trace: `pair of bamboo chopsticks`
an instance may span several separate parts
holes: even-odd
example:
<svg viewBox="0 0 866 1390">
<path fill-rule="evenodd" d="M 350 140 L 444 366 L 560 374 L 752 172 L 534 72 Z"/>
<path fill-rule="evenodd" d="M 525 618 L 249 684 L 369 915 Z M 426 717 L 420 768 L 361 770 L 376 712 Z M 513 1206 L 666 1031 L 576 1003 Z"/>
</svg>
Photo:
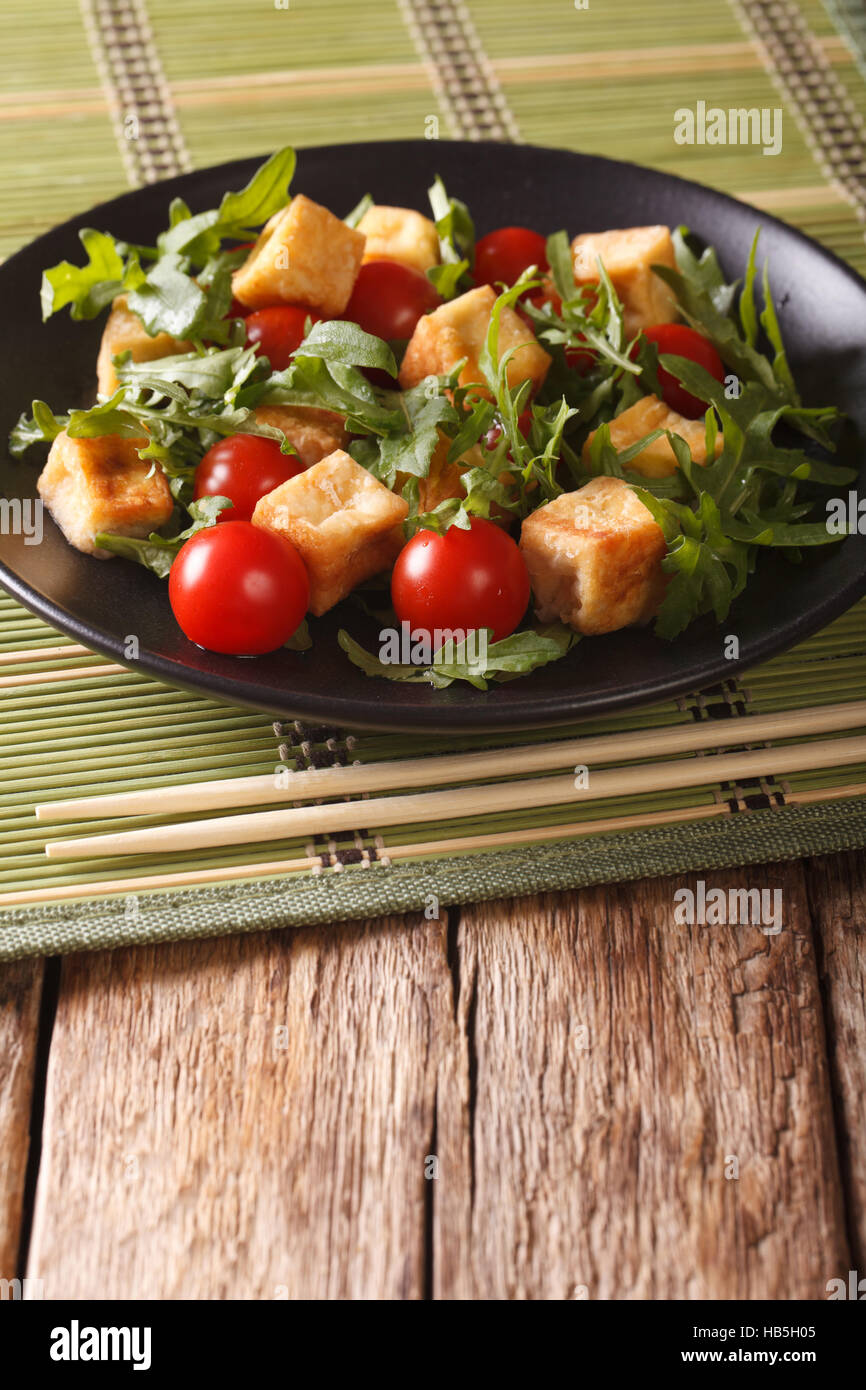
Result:
<svg viewBox="0 0 866 1390">
<path fill-rule="evenodd" d="M 281 784 L 274 776 L 244 778 L 46 803 L 35 808 L 40 821 L 186 813 L 363 794 L 363 799 L 282 808 L 48 842 L 45 854 L 57 859 L 172 853 L 382 827 L 480 817 L 498 813 L 694 787 L 866 762 L 866 735 L 691 758 L 676 755 L 671 762 L 633 762 L 651 752 L 654 757 L 704 752 L 721 746 L 840 732 L 866 726 L 866 700 L 813 709 L 748 717 L 668 729 L 609 735 L 526 747 L 287 773 Z M 564 768 L 588 768 L 588 778 L 538 775 Z M 530 779 L 484 782 L 485 778 L 512 778 L 520 772 L 533 774 Z M 420 786 L 445 789 L 392 794 Z M 600 766 L 606 761 L 631 765 L 611 768 Z M 393 793 L 370 798 L 371 791 Z"/>
</svg>

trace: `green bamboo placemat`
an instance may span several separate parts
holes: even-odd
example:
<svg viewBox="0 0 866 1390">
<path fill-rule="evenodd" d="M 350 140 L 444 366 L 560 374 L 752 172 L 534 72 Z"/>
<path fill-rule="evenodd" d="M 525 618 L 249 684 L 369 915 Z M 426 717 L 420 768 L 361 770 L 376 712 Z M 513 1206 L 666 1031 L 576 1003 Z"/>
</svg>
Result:
<svg viewBox="0 0 866 1390">
<path fill-rule="evenodd" d="M 0 0 L 6 60 L 0 107 L 0 250 L 6 253 L 61 219 L 132 185 L 273 147 L 418 135 L 523 140 L 628 158 L 718 186 L 796 224 L 866 272 L 866 22 L 855 0 L 670 0 L 662 12 L 640 0 L 611 0 L 581 8 L 564 0 L 536 0 L 531 7 L 494 0 L 295 0 L 245 7 L 240 25 L 235 0 L 83 0 L 80 6 L 23 8 Z M 108 669 L 100 657 L 56 654 L 2 667 L 17 680 L 0 691 L 0 958 L 189 937 L 408 910 L 494 896 L 817 853 L 866 844 L 866 765 L 487 818 L 207 852 L 101 862 L 45 860 L 46 826 L 33 818 L 34 803 L 109 789 L 119 791 L 301 767 L 441 752 L 442 742 L 270 723 L 265 717 L 166 688 L 137 673 Z M 866 602 L 797 649 L 702 694 L 519 740 L 525 742 L 621 730 L 646 730 L 648 758 L 655 728 L 716 718 L 741 719 L 746 742 L 749 715 L 857 699 L 866 679 Z M 752 147 L 676 146 L 673 112 L 700 99 L 719 106 L 784 107 L 784 149 L 771 159 Z M 0 594 L 0 653 L 70 647 L 70 643 Z M 513 736 L 448 741 L 448 750 L 514 743 Z M 61 831 L 119 829 L 119 823 L 86 823 Z"/>
</svg>

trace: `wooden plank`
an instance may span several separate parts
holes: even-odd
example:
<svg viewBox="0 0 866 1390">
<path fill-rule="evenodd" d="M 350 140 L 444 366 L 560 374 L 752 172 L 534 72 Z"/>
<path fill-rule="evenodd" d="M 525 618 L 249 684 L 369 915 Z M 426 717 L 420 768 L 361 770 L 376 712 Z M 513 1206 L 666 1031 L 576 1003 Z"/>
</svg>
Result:
<svg viewBox="0 0 866 1390">
<path fill-rule="evenodd" d="M 45 1277 L 47 1298 L 420 1298 L 425 1289 L 425 1158 L 431 1149 L 439 1055 L 452 1041 L 454 1014 L 443 923 L 400 919 L 70 957 L 64 964 L 47 1084 L 43 1149 L 28 1273 Z"/>
<path fill-rule="evenodd" d="M 38 1031 L 39 1011 L 44 969 L 42 960 L 25 960 L 0 966 L 0 1280 L 16 1278 L 29 1143 L 30 1121 Z"/>
<path fill-rule="evenodd" d="M 438 1134 L 449 1139 L 434 1208 L 434 1275 L 436 1296 L 466 1298 L 820 1298 L 828 1280 L 848 1268 L 819 990 L 802 871 L 795 865 L 707 875 L 711 887 L 782 887 L 785 930 L 771 938 L 755 927 L 674 925 L 674 889 L 695 886 L 695 880 L 659 880 L 466 908 L 459 928 L 459 1023 L 466 1036 L 468 1092 L 439 1086 Z M 471 1145 L 461 1157 L 459 1116 L 466 1109 Z"/>
<path fill-rule="evenodd" d="M 816 924 L 819 968 L 825 997 L 829 1056 L 835 1102 L 843 1178 L 847 1202 L 849 1239 L 852 1247 L 852 1267 L 866 1274 L 866 1152 L 862 1141 L 866 1130 L 866 860 L 862 854 L 846 853 L 813 859 L 804 865 L 812 917 Z"/>
</svg>

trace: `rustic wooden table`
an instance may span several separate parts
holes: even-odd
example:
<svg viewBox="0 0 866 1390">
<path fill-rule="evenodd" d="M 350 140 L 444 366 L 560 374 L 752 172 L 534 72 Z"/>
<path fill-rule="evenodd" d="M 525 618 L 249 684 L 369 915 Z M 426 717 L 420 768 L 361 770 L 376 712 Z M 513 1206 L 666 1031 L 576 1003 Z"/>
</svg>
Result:
<svg viewBox="0 0 866 1390">
<path fill-rule="evenodd" d="M 467 907 L 438 922 L 406 918 L 19 963 L 0 968 L 0 1275 L 42 1278 L 46 1298 L 823 1298 L 828 1280 L 864 1266 L 866 1247 L 866 990 L 866 873 L 863 856 L 842 855 L 749 871 L 749 883 L 783 888 L 784 932 L 773 938 L 751 928 L 674 926 L 671 879 Z M 742 886 L 742 874 L 712 874 L 713 886 Z"/>
</svg>

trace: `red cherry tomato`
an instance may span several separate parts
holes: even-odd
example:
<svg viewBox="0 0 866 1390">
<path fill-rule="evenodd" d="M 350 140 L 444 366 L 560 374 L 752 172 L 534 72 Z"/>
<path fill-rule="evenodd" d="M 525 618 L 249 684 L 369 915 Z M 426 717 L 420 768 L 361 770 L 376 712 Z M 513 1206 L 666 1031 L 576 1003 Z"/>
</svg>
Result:
<svg viewBox="0 0 866 1390">
<path fill-rule="evenodd" d="M 688 326 L 680 324 L 662 324 L 643 329 L 643 335 L 647 340 L 656 344 L 660 355 L 669 354 L 687 358 L 701 366 L 720 383 L 725 383 L 725 370 L 721 358 L 715 348 L 702 334 Z M 677 379 L 663 368 L 659 366 L 658 379 L 663 398 L 671 409 L 688 418 L 699 418 L 705 414 L 706 404 L 684 389 Z"/>
<path fill-rule="evenodd" d="M 238 656 L 258 656 L 279 648 L 293 635 L 306 613 L 309 600 L 309 582 L 305 566 L 294 546 L 286 538 L 242 520 L 198 531 L 180 550 L 169 573 L 169 597 L 175 618 L 189 640 L 208 650 Z"/>
<path fill-rule="evenodd" d="M 298 455 L 282 454 L 278 440 L 262 436 L 236 434 L 221 440 L 206 453 L 196 469 L 194 483 L 194 500 L 207 496 L 221 496 L 230 498 L 234 505 L 220 513 L 219 521 L 250 520 L 257 501 L 285 481 L 303 471 L 304 467 Z"/>
<path fill-rule="evenodd" d="M 320 321 L 320 316 L 303 306 L 291 305 L 281 305 L 264 308 L 248 315 L 246 319 L 247 343 L 256 347 L 258 353 L 267 356 L 274 371 L 284 371 L 290 364 L 292 356 L 304 338 L 306 321 L 309 317 L 313 324 Z"/>
<path fill-rule="evenodd" d="M 498 229 L 487 234 L 477 242 L 475 250 L 474 276 L 477 283 L 494 285 L 500 281 L 511 287 L 527 267 L 534 265 L 543 271 L 548 268 L 545 238 L 535 231 L 521 227 L 511 226 Z"/>
<path fill-rule="evenodd" d="M 441 304 L 442 300 L 427 277 L 397 262 L 381 260 L 368 262 L 361 266 L 350 300 L 342 317 L 357 324 L 368 333 L 386 340 L 402 340 L 411 338 L 418 320 L 425 314 Z"/>
<path fill-rule="evenodd" d="M 493 641 L 511 634 L 525 613 L 530 597 L 529 572 L 517 545 L 509 535 L 489 521 L 473 517 L 469 531 L 452 525 L 442 536 L 426 529 L 417 533 L 400 552 L 392 575 L 392 602 L 400 622 L 408 622 L 413 633 L 432 633 L 437 629 L 464 630 L 493 628 Z"/>
</svg>

